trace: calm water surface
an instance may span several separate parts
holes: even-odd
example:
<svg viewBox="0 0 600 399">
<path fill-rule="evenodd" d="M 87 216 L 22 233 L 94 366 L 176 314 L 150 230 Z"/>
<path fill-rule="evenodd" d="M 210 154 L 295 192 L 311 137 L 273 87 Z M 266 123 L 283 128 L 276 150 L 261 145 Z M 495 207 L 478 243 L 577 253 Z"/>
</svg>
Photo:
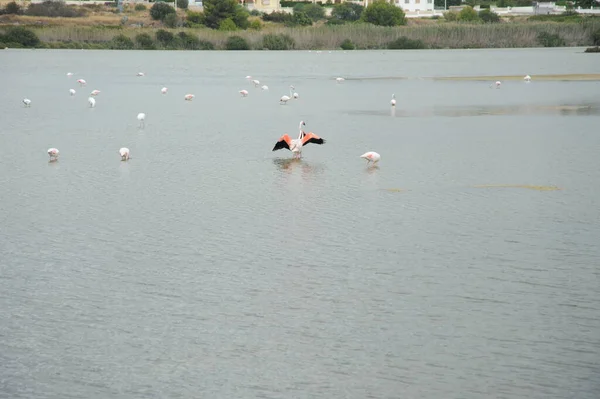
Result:
<svg viewBox="0 0 600 399">
<path fill-rule="evenodd" d="M 147 52 L 0 50 L 1 97 L 0 220 L 0 398 L 12 398 L 597 398 L 600 391 L 600 202 L 600 82 L 536 81 L 536 74 L 600 73 L 597 57 L 571 48 L 563 49 L 367 52 Z M 299 120 L 328 143 L 305 147 L 303 161 L 292 162 L 288 151 L 270 152 L 282 133 L 296 135 Z M 532 75 L 532 82 L 505 81 L 500 89 L 489 89 L 491 81 L 435 81 L 431 76 Z M 359 156 L 370 149 L 383 155 L 379 168 L 367 169 Z M 292 83 L 301 97 L 285 106 L 277 104 Z M 243 77 L 250 74 L 271 89 L 264 92 L 248 83 Z M 486 185 L 525 185 L 559 187 L 553 191 Z M 87 97 L 94 88 L 100 90 L 95 109 L 88 108 Z M 58 147 L 60 161 L 48 164 L 47 148 Z M 118 148 L 130 147 L 132 160 L 120 163 Z M 135 116 L 146 112 L 146 127 L 140 130 Z M 394 112 L 388 104 L 393 92 L 399 102 Z M 192 103 L 182 100 L 187 92 L 197 95 Z M 25 96 L 33 101 L 31 108 L 22 107 Z M 75 84 L 77 78 L 87 79 L 86 88 Z M 239 96 L 241 88 L 251 91 L 247 99 Z"/>
</svg>

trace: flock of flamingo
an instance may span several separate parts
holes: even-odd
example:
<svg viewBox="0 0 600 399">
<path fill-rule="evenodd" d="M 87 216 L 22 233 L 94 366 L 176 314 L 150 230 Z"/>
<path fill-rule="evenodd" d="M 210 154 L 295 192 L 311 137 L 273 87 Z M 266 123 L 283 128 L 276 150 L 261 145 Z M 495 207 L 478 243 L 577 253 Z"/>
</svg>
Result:
<svg viewBox="0 0 600 399">
<path fill-rule="evenodd" d="M 325 143 L 324 139 L 311 132 L 307 133 L 303 130 L 305 122 L 301 121 L 299 127 L 299 133 L 297 138 L 293 139 L 287 134 L 282 135 L 275 144 L 272 151 L 286 149 L 292 152 L 293 158 L 298 159 L 302 157 L 302 148 L 306 145 L 311 143 L 321 145 Z M 359 156 L 367 161 L 367 166 L 375 165 L 380 161 L 381 157 L 377 152 L 369 151 Z M 289 85 L 289 95 L 283 95 L 278 102 L 282 105 L 286 105 L 292 99 L 298 99 L 299 95 L 295 90 L 295 86 Z M 57 162 L 60 151 L 56 148 L 49 148 L 47 152 L 50 158 L 50 162 Z M 119 154 L 122 161 L 128 161 L 130 158 L 130 150 L 125 147 L 119 149 Z M 96 102 L 95 97 L 101 92 L 98 90 L 93 90 L 88 98 L 89 107 L 95 107 Z M 137 118 L 141 127 L 145 126 L 146 113 L 138 113 Z M 260 87 L 260 81 L 251 77 L 246 75 L 246 79 L 256 87 Z M 192 94 L 186 94 L 183 99 L 187 101 L 192 101 L 196 95 Z M 31 100 L 26 97 L 23 101 L 25 107 L 31 107 Z M 394 108 L 396 105 L 395 94 L 393 94 L 389 104 Z M 495 87 L 497 90 L 501 85 L 500 81 L 490 84 L 490 88 Z M 244 89 L 239 91 L 242 97 L 247 97 L 249 92 Z M 77 82 L 82 87 L 88 83 L 83 79 L 78 79 Z M 523 80 L 528 83 L 531 81 L 531 77 L 527 74 Z M 341 77 L 336 77 L 336 82 L 341 83 L 346 80 Z M 168 91 L 168 88 L 163 87 L 160 92 L 165 95 Z M 69 89 L 70 96 L 76 95 L 75 89 Z M 260 90 L 269 90 L 268 85 L 262 85 Z M 141 77 L 146 75 L 142 72 L 138 72 L 136 76 Z M 70 78 L 74 74 L 70 72 L 66 75 Z"/>
<path fill-rule="evenodd" d="M 294 159 L 300 159 L 302 155 L 302 148 L 309 143 L 317 144 L 321 145 L 325 143 L 324 139 L 311 132 L 307 133 L 303 130 L 305 122 L 301 121 L 299 127 L 299 134 L 297 138 L 293 139 L 286 133 L 278 139 L 272 151 L 276 151 L 282 149 L 286 149 L 292 152 Z M 367 161 L 367 166 L 377 164 L 380 160 L 381 156 L 376 152 L 370 151 L 359 156 Z M 283 95 L 278 102 L 284 106 L 290 99 L 298 99 L 299 95 L 295 90 L 295 86 L 289 85 L 289 95 Z M 90 108 L 95 107 L 96 103 L 95 97 L 102 92 L 99 90 L 93 90 L 88 97 L 88 103 Z M 51 162 L 57 161 L 60 153 L 58 149 L 53 147 L 47 150 Z M 122 161 L 128 161 L 130 158 L 130 149 L 123 147 L 118 150 Z M 139 113 L 137 117 L 140 127 L 145 127 L 145 113 Z M 260 87 L 260 81 L 252 78 L 252 76 L 246 76 L 246 79 L 256 87 Z M 187 101 L 192 101 L 196 95 L 192 94 L 186 94 L 183 99 Z M 25 107 L 30 107 L 32 103 L 30 99 L 26 98 L 22 100 Z M 76 81 L 83 88 L 87 83 L 83 78 Z M 249 92 L 244 89 L 239 91 L 242 97 L 247 97 Z M 391 106 L 394 108 L 396 104 L 395 95 L 392 95 Z M 168 91 L 168 87 L 163 87 L 160 92 L 165 95 Z M 70 89 L 69 92 L 72 97 L 76 94 L 76 89 Z M 346 80 L 341 77 L 337 77 L 336 82 L 341 83 Z M 262 85 L 261 90 L 269 90 L 268 85 Z M 136 76 L 141 77 L 146 75 L 142 72 L 138 72 Z M 68 72 L 66 77 L 72 77 L 74 73 Z"/>
</svg>

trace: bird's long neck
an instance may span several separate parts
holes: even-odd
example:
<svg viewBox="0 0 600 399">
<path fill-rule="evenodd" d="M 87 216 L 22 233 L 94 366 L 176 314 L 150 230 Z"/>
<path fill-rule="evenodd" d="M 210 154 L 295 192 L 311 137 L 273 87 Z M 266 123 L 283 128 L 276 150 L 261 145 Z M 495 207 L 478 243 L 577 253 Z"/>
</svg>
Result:
<svg viewBox="0 0 600 399">
<path fill-rule="evenodd" d="M 304 123 L 302 120 L 299 125 L 299 134 L 298 139 L 302 139 L 303 137 L 303 133 L 304 133 L 302 129 L 302 128 L 304 124 Z"/>
</svg>

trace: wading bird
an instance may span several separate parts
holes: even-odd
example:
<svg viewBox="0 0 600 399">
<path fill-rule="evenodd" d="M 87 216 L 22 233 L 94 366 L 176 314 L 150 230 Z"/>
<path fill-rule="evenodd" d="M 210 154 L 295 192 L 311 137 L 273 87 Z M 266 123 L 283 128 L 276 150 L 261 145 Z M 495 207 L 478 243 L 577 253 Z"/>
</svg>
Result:
<svg viewBox="0 0 600 399">
<path fill-rule="evenodd" d="M 367 160 L 367 166 L 372 163 L 374 165 L 380 161 L 381 156 L 377 152 L 369 151 L 371 152 L 367 152 L 360 156 L 362 158 Z"/>
<path fill-rule="evenodd" d="M 291 139 L 289 135 L 285 134 L 279 138 L 272 150 L 273 151 L 279 150 L 284 148 L 290 150 L 294 154 L 294 158 L 301 158 L 301 155 L 303 146 L 312 143 L 321 145 L 325 143 L 325 140 L 319 137 L 312 132 L 306 133 L 301 129 L 305 125 L 304 121 L 301 121 L 299 127 L 299 135 L 297 139 Z"/>
<path fill-rule="evenodd" d="M 146 117 L 145 113 L 139 113 L 137 116 L 138 121 L 140 122 L 139 126 L 142 127 L 146 126 L 145 125 L 145 117 Z"/>
<path fill-rule="evenodd" d="M 50 148 L 47 152 L 50 158 L 50 162 L 56 161 L 58 159 L 59 151 L 58 149 L 54 148 Z"/>
<path fill-rule="evenodd" d="M 121 157 L 121 161 L 126 161 L 128 160 L 130 156 L 130 152 L 128 148 L 121 148 L 119 151 L 119 153 Z"/>
</svg>

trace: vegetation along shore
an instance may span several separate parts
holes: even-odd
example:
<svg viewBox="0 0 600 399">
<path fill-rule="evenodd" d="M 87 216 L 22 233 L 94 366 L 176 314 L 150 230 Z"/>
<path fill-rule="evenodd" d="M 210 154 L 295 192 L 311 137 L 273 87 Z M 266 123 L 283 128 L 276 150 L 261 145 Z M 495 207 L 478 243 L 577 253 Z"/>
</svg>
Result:
<svg viewBox="0 0 600 399">
<path fill-rule="evenodd" d="M 545 15 L 501 17 L 489 9 L 490 3 L 472 1 L 460 11 L 446 11 L 443 17 L 407 18 L 401 8 L 381 0 L 369 4 L 366 8 L 356 3 L 330 4 L 289 2 L 294 12 L 275 11 L 271 13 L 249 12 L 235 0 L 204 0 L 203 11 L 188 9 L 188 0 L 177 0 L 177 9 L 167 2 L 126 4 L 121 12 L 114 1 L 98 4 L 66 5 L 60 1 L 48 1 L 41 3 L 17 2 L 2 2 L 0 10 L 0 48 L 132 49 L 147 50 L 310 50 L 489 48 L 600 46 L 600 17 L 580 14 L 571 9 L 560 15 Z M 473 5 L 480 5 L 480 12 L 473 9 Z M 527 4 L 529 0 L 517 0 Z"/>
</svg>

